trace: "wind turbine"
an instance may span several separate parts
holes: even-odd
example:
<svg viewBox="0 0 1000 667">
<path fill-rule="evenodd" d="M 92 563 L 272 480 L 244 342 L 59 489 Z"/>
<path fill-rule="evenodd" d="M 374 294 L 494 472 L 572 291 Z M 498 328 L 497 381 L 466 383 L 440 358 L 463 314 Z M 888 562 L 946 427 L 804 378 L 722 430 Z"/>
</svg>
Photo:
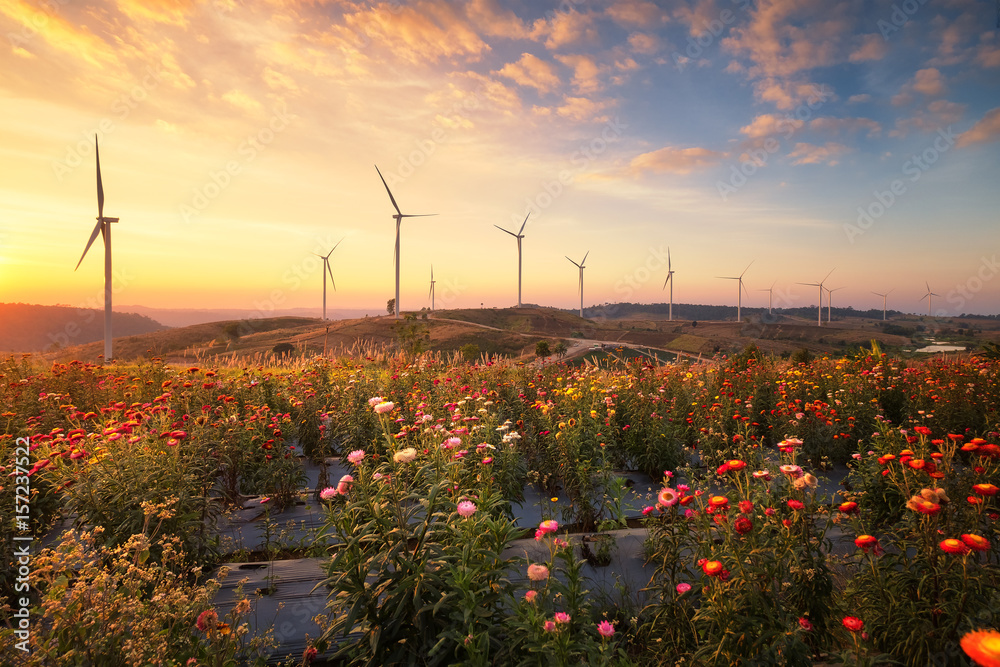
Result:
<svg viewBox="0 0 1000 667">
<path fill-rule="evenodd" d="M 397 213 L 393 217 L 396 222 L 396 233 L 394 257 L 395 269 L 395 318 L 398 319 L 400 311 L 400 228 L 402 219 L 406 217 L 426 217 L 435 215 L 437 214 L 402 214 L 384 178 L 381 174 L 376 165 L 376 169 L 385 187 L 390 198 L 391 202 Z"/>
<path fill-rule="evenodd" d="M 531 213 L 529 212 L 517 234 L 515 234 L 497 225 L 493 225 L 502 231 L 515 237 L 517 241 L 518 255 L 518 294 L 517 307 L 522 308 L 521 288 L 522 282 L 522 247 L 521 242 L 524 237 L 522 232 Z"/>
<path fill-rule="evenodd" d="M 671 268 L 670 250 L 668 246 L 668 272 L 667 277 L 664 283 L 663 289 L 665 289 L 668 283 L 670 283 L 669 304 L 669 310 L 668 321 L 672 321 L 673 290 L 673 284 L 672 277 L 675 272 Z"/>
<path fill-rule="evenodd" d="M 932 316 L 931 312 L 932 300 L 932 296 L 941 296 L 932 292 L 930 288 L 928 283 L 924 282 L 927 288 L 927 293 L 919 300 L 928 299 L 928 316 Z"/>
<path fill-rule="evenodd" d="M 768 315 L 772 314 L 772 306 L 773 288 L 776 283 L 776 280 L 771 287 L 764 289 L 760 289 L 756 291 L 766 291 L 769 293 L 768 310 Z"/>
<path fill-rule="evenodd" d="M 431 277 L 430 284 L 429 297 L 431 301 L 431 312 L 433 312 L 435 308 L 435 283 L 433 271 L 433 265 L 431 265 L 431 271 L 430 275 Z"/>
<path fill-rule="evenodd" d="M 583 318 L 583 274 L 585 267 L 585 260 L 589 254 L 589 250 L 579 264 L 575 262 L 567 256 L 566 257 L 570 262 L 579 268 L 579 281 L 580 303 L 580 317 Z"/>
<path fill-rule="evenodd" d="M 883 298 L 883 321 L 886 321 L 886 297 L 894 290 L 890 290 L 885 293 L 881 293 L 871 292 L 874 294 Z"/>
<path fill-rule="evenodd" d="M 823 284 L 835 269 L 832 269 L 823 280 L 817 283 L 796 283 L 798 284 L 812 286 L 818 286 L 819 290 L 818 319 L 818 326 L 822 326 L 822 300 Z"/>
<path fill-rule="evenodd" d="M 737 323 L 741 322 L 741 301 L 742 293 L 746 291 L 742 279 L 746 272 L 753 263 L 753 260 L 738 277 L 716 277 L 720 279 L 732 279 L 738 281 L 738 306 Z"/>
<path fill-rule="evenodd" d="M 327 320 L 326 311 L 327 292 L 326 285 L 326 278 L 328 273 L 335 292 L 336 290 L 335 282 L 329 260 L 330 257 L 343 240 L 343 237 L 326 256 L 313 253 L 314 254 L 322 259 L 324 264 L 324 271 L 322 272 L 323 286 L 323 302 L 322 319 Z"/>
<path fill-rule="evenodd" d="M 827 321 L 830 322 L 832 321 L 832 293 L 841 289 L 844 287 L 830 289 L 825 287 L 828 295 L 828 316 Z"/>
<path fill-rule="evenodd" d="M 78 263 L 74 270 L 78 269 L 83 260 L 99 233 L 103 236 L 105 251 L 105 323 L 104 327 L 105 339 L 104 362 L 109 363 L 112 358 L 112 267 L 111 234 L 110 223 L 117 223 L 120 218 L 103 216 L 104 194 L 100 169 L 98 141 L 97 135 L 95 133 L 95 146 L 98 210 L 97 223 Z"/>
</svg>

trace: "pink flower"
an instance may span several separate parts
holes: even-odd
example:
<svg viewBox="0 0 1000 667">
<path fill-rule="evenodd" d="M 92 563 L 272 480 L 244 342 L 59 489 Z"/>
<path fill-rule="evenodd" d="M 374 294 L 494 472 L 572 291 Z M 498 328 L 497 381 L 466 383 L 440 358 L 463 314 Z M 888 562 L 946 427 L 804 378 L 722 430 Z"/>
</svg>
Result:
<svg viewBox="0 0 1000 667">
<path fill-rule="evenodd" d="M 321 491 L 320 495 L 321 499 L 326 500 L 330 500 L 339 494 L 338 493 L 337 489 L 333 487 L 327 487 Z"/>
<path fill-rule="evenodd" d="M 525 592 L 524 598 L 528 602 L 532 604 L 537 596 L 537 591 L 533 590 L 529 590 Z"/>
<path fill-rule="evenodd" d="M 655 508 L 652 506 L 646 506 L 642 511 L 642 515 L 646 516 L 653 512 Z"/>
<path fill-rule="evenodd" d="M 548 578 L 549 574 L 549 570 L 545 565 L 539 564 L 532 564 L 528 566 L 527 571 L 528 578 L 532 581 L 542 581 Z"/>
<path fill-rule="evenodd" d="M 200 613 L 196 621 L 196 627 L 203 632 L 215 627 L 218 617 L 214 609 L 209 609 Z"/>
<path fill-rule="evenodd" d="M 487 465 L 493 462 L 493 457 L 485 457 L 482 461 L 482 465 Z"/>
<path fill-rule="evenodd" d="M 606 620 L 602 620 L 597 626 L 598 632 L 602 637 L 606 638 L 610 638 L 614 635 L 615 631 L 613 624 Z"/>
<path fill-rule="evenodd" d="M 673 489 L 668 487 L 662 489 L 658 494 L 657 499 L 659 504 L 664 507 L 670 507 L 676 505 L 680 498 L 679 494 Z"/>
<path fill-rule="evenodd" d="M 810 631 L 813 629 L 813 625 L 811 623 L 806 617 L 801 617 L 798 619 L 798 623 L 801 628 L 806 631 Z"/>
<path fill-rule="evenodd" d="M 354 478 L 350 475 L 344 475 L 340 480 L 337 487 L 337 492 L 341 495 L 347 495 L 350 488 L 350 484 L 354 482 Z"/>
<path fill-rule="evenodd" d="M 558 612 L 554 614 L 554 619 L 556 623 L 564 624 L 568 624 L 571 619 L 570 615 L 564 612 Z"/>
<path fill-rule="evenodd" d="M 476 512 L 477 508 L 475 504 L 470 501 L 465 500 L 458 503 L 457 507 L 457 511 L 460 516 L 467 518 L 471 516 Z"/>
<path fill-rule="evenodd" d="M 554 621 L 548 620 L 544 622 L 544 632 L 556 632 L 556 625 Z"/>
<path fill-rule="evenodd" d="M 767 516 L 772 516 L 776 513 L 775 512 L 774 508 L 769 507 L 764 510 L 764 511 Z"/>
<path fill-rule="evenodd" d="M 374 411 L 378 414 L 385 414 L 391 412 L 395 406 L 393 402 L 381 402 L 374 406 Z"/>
<path fill-rule="evenodd" d="M 364 459 L 366 455 L 363 450 L 354 450 L 347 456 L 347 460 L 352 464 L 357 465 Z"/>
<path fill-rule="evenodd" d="M 381 397 L 373 397 L 368 400 L 368 402 L 369 406 L 374 408 L 377 405 L 383 402 L 385 400 Z"/>
<path fill-rule="evenodd" d="M 676 585 L 676 590 L 679 595 L 686 593 L 691 590 L 692 587 L 690 583 L 683 582 Z"/>
</svg>

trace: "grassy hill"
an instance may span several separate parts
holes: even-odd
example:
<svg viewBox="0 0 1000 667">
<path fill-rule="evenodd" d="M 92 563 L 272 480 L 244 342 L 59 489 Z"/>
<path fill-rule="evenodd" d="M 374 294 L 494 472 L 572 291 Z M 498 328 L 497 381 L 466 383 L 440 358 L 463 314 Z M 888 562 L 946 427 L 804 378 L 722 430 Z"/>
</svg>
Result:
<svg viewBox="0 0 1000 667">
<path fill-rule="evenodd" d="M 104 341 L 104 310 L 84 309 L 67 306 L 48 306 L 18 303 L 0 303 L 0 351 L 11 352 L 35 352 L 50 351 L 96 341 Z M 148 317 L 132 313 L 115 312 L 112 316 L 112 330 L 115 336 L 129 336 L 164 330 L 166 326 Z"/>
</svg>

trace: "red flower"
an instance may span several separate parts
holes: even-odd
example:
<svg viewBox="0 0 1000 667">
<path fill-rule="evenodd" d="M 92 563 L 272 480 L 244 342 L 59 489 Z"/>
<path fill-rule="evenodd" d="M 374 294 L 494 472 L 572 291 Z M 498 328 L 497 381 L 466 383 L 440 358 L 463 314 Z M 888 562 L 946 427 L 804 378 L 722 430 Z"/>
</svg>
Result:
<svg viewBox="0 0 1000 667">
<path fill-rule="evenodd" d="M 878 550 L 878 539 L 871 535 L 860 535 L 854 541 L 857 547 L 867 552 L 873 549 Z"/>
<path fill-rule="evenodd" d="M 746 467 L 746 462 L 739 460 L 730 460 L 725 463 L 730 471 L 737 471 L 741 470 Z"/>
<path fill-rule="evenodd" d="M 852 616 L 845 616 L 842 621 L 843 626 L 848 630 L 852 632 L 858 632 L 862 630 L 864 626 L 864 624 L 862 620 Z"/>
<path fill-rule="evenodd" d="M 838 508 L 841 513 L 848 514 L 855 514 L 859 513 L 857 502 L 849 501 L 840 504 Z"/>
<path fill-rule="evenodd" d="M 971 489 L 977 494 L 983 496 L 995 496 L 1000 490 L 995 484 L 990 483 L 975 484 Z"/>
<path fill-rule="evenodd" d="M 961 537 L 962 542 L 971 549 L 977 551 L 987 551 L 989 548 L 989 541 L 985 538 L 981 536 L 973 534 L 963 534 Z"/>
<path fill-rule="evenodd" d="M 804 617 L 800 617 L 798 620 L 798 623 L 801 628 L 806 631 L 811 631 L 813 628 L 813 626 L 809 620 Z"/>
<path fill-rule="evenodd" d="M 791 499 L 787 501 L 787 506 L 794 510 L 801 510 L 805 507 L 802 502 L 795 499 Z"/>
<path fill-rule="evenodd" d="M 939 547 L 944 551 L 951 554 L 958 554 L 963 555 L 969 553 L 969 548 L 963 541 L 952 538 L 948 538 L 939 543 Z"/>
<path fill-rule="evenodd" d="M 724 569 L 722 563 L 716 560 L 708 560 L 701 565 L 704 573 L 709 576 L 718 576 Z"/>
<path fill-rule="evenodd" d="M 753 524 L 751 520 L 744 516 L 739 516 L 734 523 L 734 528 L 739 535 L 744 535 L 750 532 L 753 528 Z"/>
<path fill-rule="evenodd" d="M 739 506 L 740 512 L 744 514 L 748 514 L 752 513 L 753 509 L 753 502 L 746 500 L 739 501 Z"/>
<path fill-rule="evenodd" d="M 927 436 L 931 435 L 931 429 L 925 426 L 916 426 L 913 430 L 917 433 L 921 435 Z"/>
</svg>

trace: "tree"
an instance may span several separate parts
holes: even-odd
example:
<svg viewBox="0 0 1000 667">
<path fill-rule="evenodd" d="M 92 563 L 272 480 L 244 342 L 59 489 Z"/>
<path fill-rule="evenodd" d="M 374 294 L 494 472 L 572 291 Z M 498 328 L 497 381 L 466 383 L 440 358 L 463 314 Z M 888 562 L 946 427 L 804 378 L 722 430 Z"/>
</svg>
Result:
<svg viewBox="0 0 1000 667">
<path fill-rule="evenodd" d="M 535 353 L 537 357 L 544 359 L 551 355 L 551 353 L 548 341 L 541 340 L 536 343 Z"/>
<path fill-rule="evenodd" d="M 562 341 L 558 341 L 553 348 L 553 352 L 561 358 L 567 353 L 567 348 L 566 344 Z"/>
<path fill-rule="evenodd" d="M 480 355 L 480 349 L 478 345 L 474 343 L 469 343 L 460 347 L 460 352 L 465 360 L 470 363 L 476 361 Z"/>
<path fill-rule="evenodd" d="M 272 349 L 272 352 L 276 355 L 281 356 L 285 356 L 290 354 L 295 351 L 295 347 L 290 343 L 285 342 L 276 344 Z"/>
<path fill-rule="evenodd" d="M 223 327 L 222 332 L 234 341 L 238 341 L 241 334 L 240 330 L 241 326 L 239 322 L 230 322 Z"/>
<path fill-rule="evenodd" d="M 387 306 L 386 310 L 389 315 L 395 315 L 395 298 L 392 298 L 387 301 Z"/>
</svg>

